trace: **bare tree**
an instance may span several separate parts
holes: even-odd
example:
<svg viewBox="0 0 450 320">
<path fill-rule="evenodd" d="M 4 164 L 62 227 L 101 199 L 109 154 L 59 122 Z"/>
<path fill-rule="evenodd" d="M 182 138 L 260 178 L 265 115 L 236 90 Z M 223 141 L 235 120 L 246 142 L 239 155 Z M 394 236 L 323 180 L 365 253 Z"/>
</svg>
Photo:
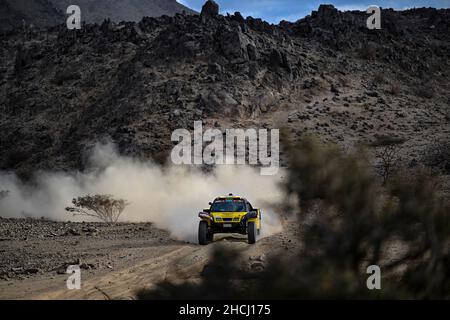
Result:
<svg viewBox="0 0 450 320">
<path fill-rule="evenodd" d="M 401 159 L 399 154 L 401 149 L 401 145 L 404 143 L 404 139 L 399 138 L 383 136 L 382 137 L 378 137 L 376 141 L 369 145 L 375 149 L 374 153 L 377 160 L 376 167 L 379 175 L 381 176 L 383 184 L 384 185 L 386 184 L 393 173 L 398 167 L 399 163 Z"/>
<path fill-rule="evenodd" d="M 86 196 L 75 198 L 72 201 L 73 207 L 68 207 L 64 210 L 75 215 L 80 215 L 92 217 L 100 219 L 105 222 L 109 222 L 113 223 L 117 222 L 120 216 L 124 210 L 129 204 L 126 200 L 122 199 L 116 199 L 109 195 L 86 195 Z"/>
</svg>

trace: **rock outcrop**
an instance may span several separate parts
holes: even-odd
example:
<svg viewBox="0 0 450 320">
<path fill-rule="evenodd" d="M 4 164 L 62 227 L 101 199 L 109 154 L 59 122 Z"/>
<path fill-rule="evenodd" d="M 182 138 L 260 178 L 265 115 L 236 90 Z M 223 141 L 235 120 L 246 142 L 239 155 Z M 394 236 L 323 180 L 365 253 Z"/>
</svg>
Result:
<svg viewBox="0 0 450 320">
<path fill-rule="evenodd" d="M 219 6 L 216 2 L 212 0 L 208 0 L 202 7 L 201 16 L 208 17 L 215 17 L 219 15 Z"/>
</svg>

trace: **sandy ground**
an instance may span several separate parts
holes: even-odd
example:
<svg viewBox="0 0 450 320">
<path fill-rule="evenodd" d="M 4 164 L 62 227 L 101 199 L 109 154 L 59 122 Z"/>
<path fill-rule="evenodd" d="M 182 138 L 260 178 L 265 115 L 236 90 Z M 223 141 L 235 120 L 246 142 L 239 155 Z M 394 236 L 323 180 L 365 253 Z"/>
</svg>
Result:
<svg viewBox="0 0 450 320">
<path fill-rule="evenodd" d="M 206 246 L 172 240 L 165 231 L 159 230 L 149 223 L 108 225 L 104 224 L 60 223 L 26 219 L 0 219 L 0 239 L 2 245 L 0 251 L 0 299 L 134 299 L 136 291 L 145 287 L 150 288 L 160 281 L 165 280 L 183 281 L 200 279 L 200 274 L 210 256 L 210 251 L 219 246 L 223 246 L 236 249 L 242 252 L 242 261 L 250 268 L 258 268 L 272 255 L 279 253 L 288 254 L 294 252 L 298 245 L 281 233 L 260 240 L 254 245 L 247 244 L 246 237 L 239 235 L 216 235 L 213 243 Z M 66 266 L 76 262 L 81 264 L 81 290 L 68 290 L 66 284 L 69 275 L 64 273 Z"/>
</svg>

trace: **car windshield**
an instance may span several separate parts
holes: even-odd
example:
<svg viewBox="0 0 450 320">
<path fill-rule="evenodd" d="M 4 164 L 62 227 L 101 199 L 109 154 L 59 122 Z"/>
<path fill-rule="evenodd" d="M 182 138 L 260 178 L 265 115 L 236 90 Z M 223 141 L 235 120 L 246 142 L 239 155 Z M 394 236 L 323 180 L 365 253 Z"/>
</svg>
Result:
<svg viewBox="0 0 450 320">
<path fill-rule="evenodd" d="M 239 201 L 233 200 L 232 201 L 228 200 L 229 201 L 226 200 L 222 201 L 217 201 L 212 204 L 211 208 L 211 212 L 245 212 L 246 210 L 245 202 L 240 200 Z"/>
</svg>

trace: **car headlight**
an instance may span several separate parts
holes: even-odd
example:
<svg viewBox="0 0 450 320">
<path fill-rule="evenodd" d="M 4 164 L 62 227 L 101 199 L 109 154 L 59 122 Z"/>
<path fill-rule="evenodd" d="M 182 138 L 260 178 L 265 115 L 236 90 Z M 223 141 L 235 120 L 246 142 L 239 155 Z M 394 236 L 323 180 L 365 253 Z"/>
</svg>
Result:
<svg viewBox="0 0 450 320">
<path fill-rule="evenodd" d="M 215 220 L 218 221 L 222 221 L 222 217 L 215 217 Z"/>
</svg>

